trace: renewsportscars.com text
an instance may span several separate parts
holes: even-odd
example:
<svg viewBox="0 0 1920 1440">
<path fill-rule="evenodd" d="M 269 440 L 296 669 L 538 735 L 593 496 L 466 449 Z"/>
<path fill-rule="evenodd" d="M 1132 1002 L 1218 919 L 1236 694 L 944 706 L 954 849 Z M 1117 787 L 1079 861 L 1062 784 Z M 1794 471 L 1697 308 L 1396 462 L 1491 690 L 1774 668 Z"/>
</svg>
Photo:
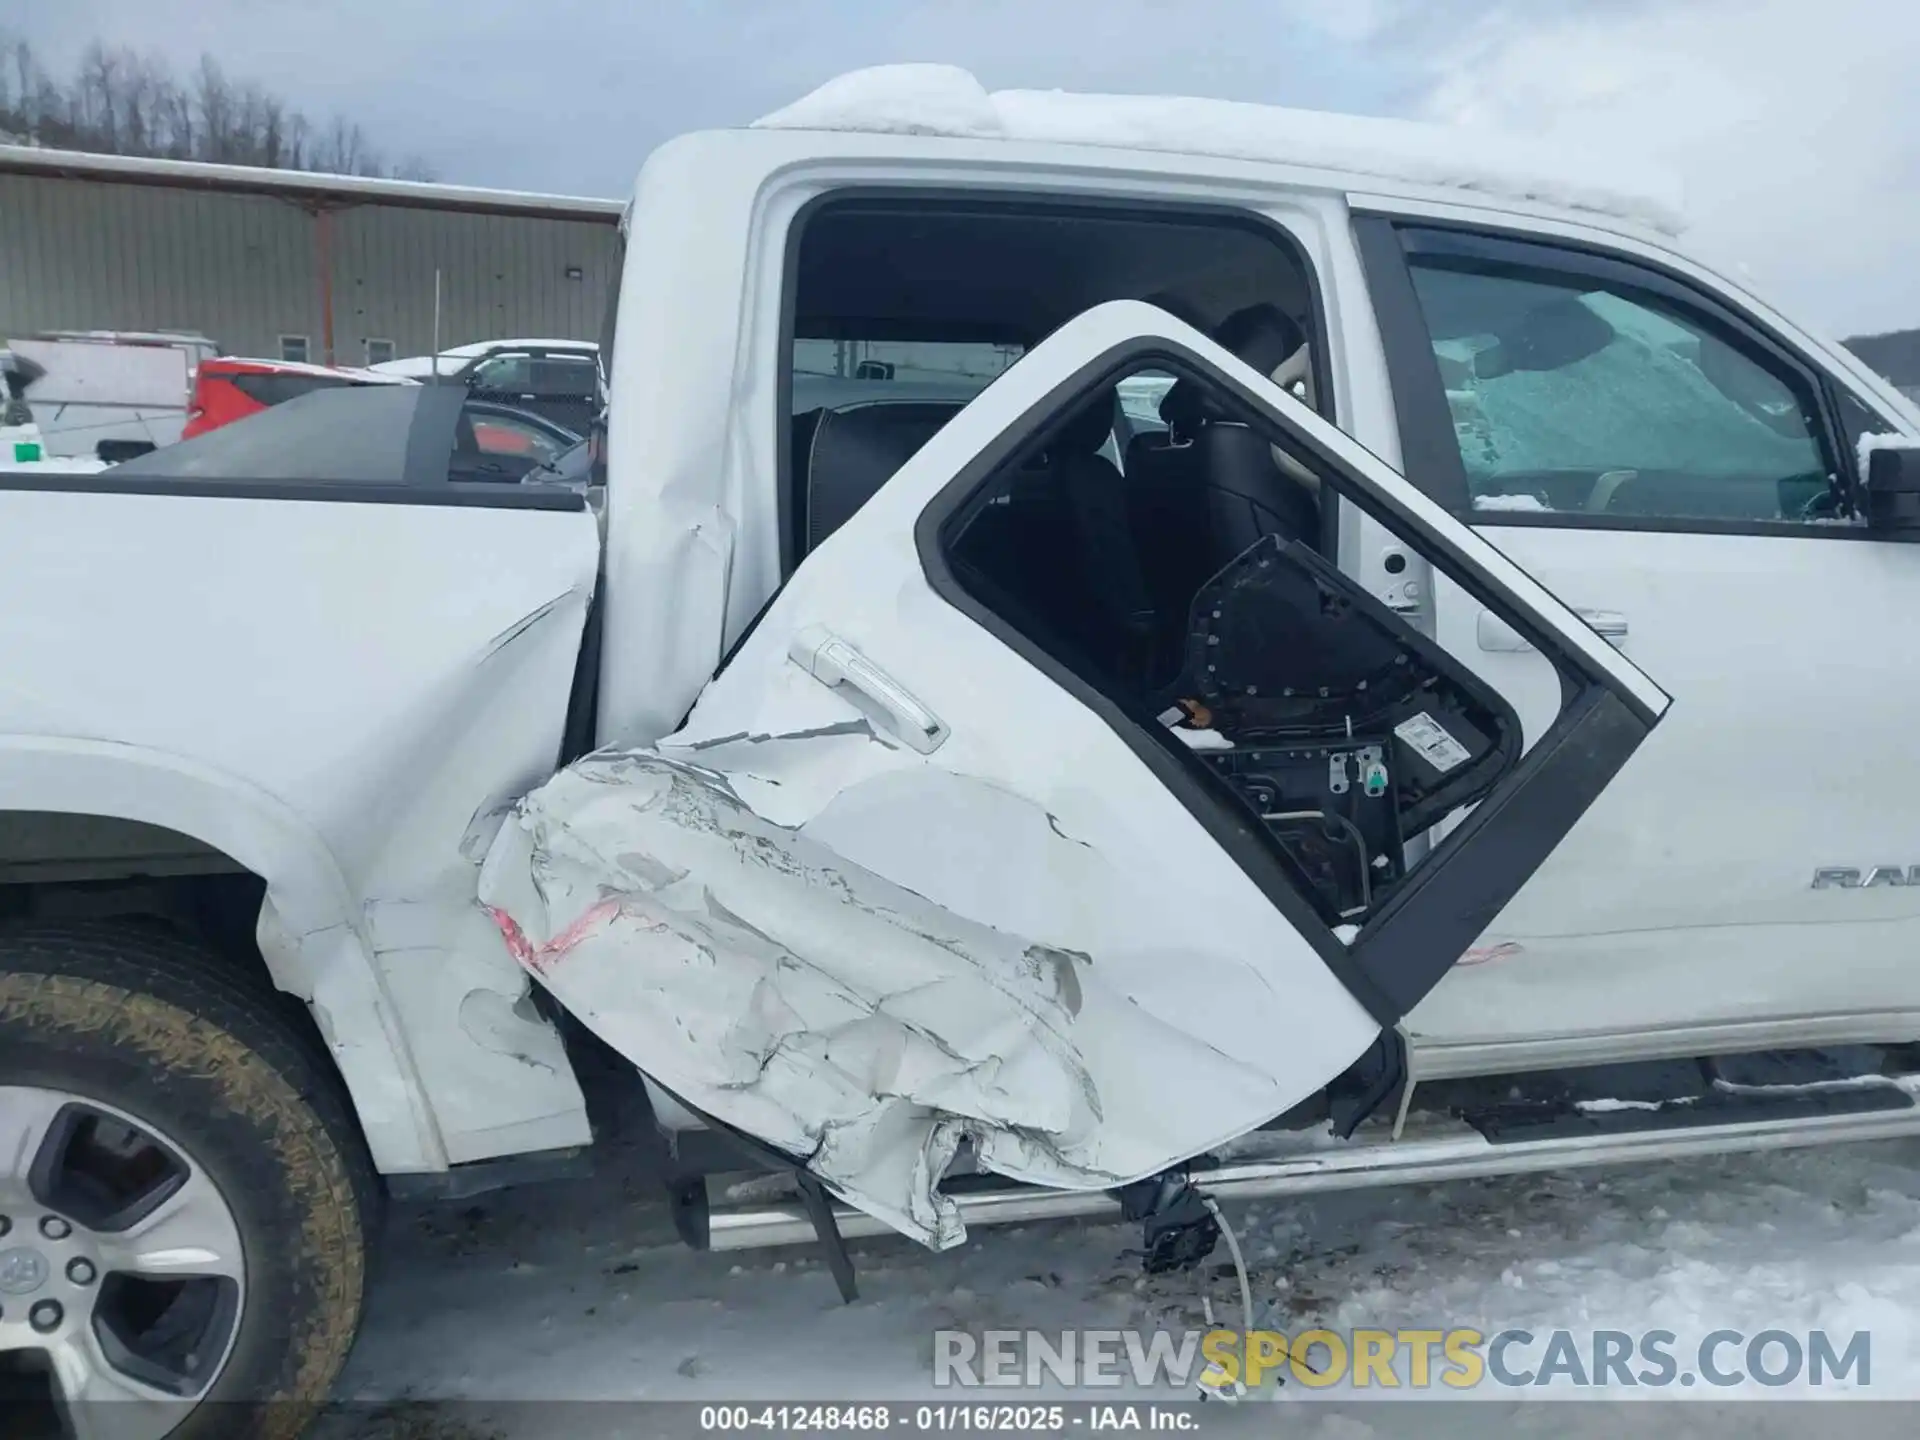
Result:
<svg viewBox="0 0 1920 1440">
<path fill-rule="evenodd" d="M 1668 1330 L 1557 1330 L 1359 1327 L 1348 1330 L 1166 1332 L 1122 1330 L 935 1332 L 933 1382 L 937 1387 L 990 1388 L 1134 1386 L 1143 1389 L 1290 1383 L 1316 1388 L 1469 1390 L 1489 1385 L 1511 1389 L 1776 1388 L 1792 1386 L 1867 1389 L 1872 1383 L 1870 1332 L 1716 1330 L 1687 1338 Z"/>
</svg>

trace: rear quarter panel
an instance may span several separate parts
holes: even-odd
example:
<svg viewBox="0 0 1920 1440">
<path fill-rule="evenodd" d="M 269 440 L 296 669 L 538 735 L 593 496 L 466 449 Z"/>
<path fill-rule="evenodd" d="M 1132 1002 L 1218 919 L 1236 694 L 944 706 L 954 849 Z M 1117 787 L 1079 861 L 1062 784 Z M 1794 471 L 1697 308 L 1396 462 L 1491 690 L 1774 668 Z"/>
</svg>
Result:
<svg viewBox="0 0 1920 1440">
<path fill-rule="evenodd" d="M 171 828 L 224 851 L 269 882 L 259 936 L 278 983 L 309 1001 L 342 1066 L 383 1170 L 431 1169 L 492 1154 L 583 1142 L 587 1136 L 577 1088 L 552 1030 L 526 1003 L 526 983 L 473 901 L 477 863 L 504 807 L 548 774 L 555 762 L 599 545 L 589 512 L 92 492 L 0 489 L 0 809 L 105 813 Z"/>
</svg>

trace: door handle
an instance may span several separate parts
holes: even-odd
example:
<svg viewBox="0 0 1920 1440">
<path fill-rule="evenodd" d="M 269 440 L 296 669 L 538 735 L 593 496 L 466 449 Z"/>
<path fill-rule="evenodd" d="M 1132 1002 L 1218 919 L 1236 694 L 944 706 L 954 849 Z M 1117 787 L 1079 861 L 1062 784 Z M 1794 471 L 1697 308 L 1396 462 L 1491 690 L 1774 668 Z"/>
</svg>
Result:
<svg viewBox="0 0 1920 1440">
<path fill-rule="evenodd" d="M 789 646 L 789 660 L 830 688 L 844 687 L 861 695 L 868 703 L 861 709 L 878 712 L 889 732 L 918 753 L 929 754 L 938 749 L 951 730 L 904 687 L 850 643 L 815 625 L 800 630 Z"/>
<path fill-rule="evenodd" d="M 1477 636 L 1479 647 L 1484 651 L 1506 653 L 1524 653 L 1534 651 L 1535 647 L 1497 615 L 1483 610 L 1478 617 Z M 1576 608 L 1574 612 L 1598 634 L 1616 644 L 1630 633 L 1625 615 L 1612 611 Z"/>
</svg>

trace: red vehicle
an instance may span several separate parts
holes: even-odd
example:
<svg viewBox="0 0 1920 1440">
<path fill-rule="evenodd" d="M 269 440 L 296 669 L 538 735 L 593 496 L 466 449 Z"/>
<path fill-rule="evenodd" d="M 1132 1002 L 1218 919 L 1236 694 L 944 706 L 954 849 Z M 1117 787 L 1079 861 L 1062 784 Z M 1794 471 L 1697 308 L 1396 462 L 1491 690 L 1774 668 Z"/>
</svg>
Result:
<svg viewBox="0 0 1920 1440">
<path fill-rule="evenodd" d="M 201 362 L 195 371 L 186 424 L 181 439 L 190 439 L 316 389 L 344 386 L 411 383 L 398 377 L 360 369 L 327 367 L 302 363 L 218 356 Z"/>
</svg>

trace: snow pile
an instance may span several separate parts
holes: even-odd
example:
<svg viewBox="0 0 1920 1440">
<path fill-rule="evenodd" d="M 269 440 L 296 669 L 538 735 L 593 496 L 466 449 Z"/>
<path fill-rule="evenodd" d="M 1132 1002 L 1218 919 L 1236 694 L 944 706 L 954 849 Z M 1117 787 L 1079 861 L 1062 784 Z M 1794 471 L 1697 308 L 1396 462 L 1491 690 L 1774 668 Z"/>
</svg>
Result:
<svg viewBox="0 0 1920 1440">
<path fill-rule="evenodd" d="M 93 457 L 48 456 L 45 452 L 44 436 L 36 424 L 29 424 L 17 426 L 0 426 L 0 472 L 31 471 L 41 474 L 91 474 L 108 468 L 108 463 Z M 21 453 L 37 453 L 39 458 L 30 460 L 17 458 Z"/>
<path fill-rule="evenodd" d="M 1480 1404 L 1396 1406 L 1381 1402 L 1916 1398 L 1920 1383 L 1920 1148 L 1899 1143 L 1338 1194 L 1228 1209 L 1252 1268 L 1259 1322 L 1296 1334 L 1313 1327 L 1528 1329 L 1537 1339 L 1511 1352 L 1513 1369 L 1538 1370 L 1552 1332 L 1570 1331 L 1590 1368 L 1592 1332 L 1670 1330 L 1683 1371 L 1713 1331 L 1871 1334 L 1871 1372 L 1836 1384 L 1771 1386 L 1748 1374 L 1744 1343 L 1723 1347 L 1719 1361 L 1746 1376 L 1738 1386 L 1582 1384 L 1568 1374 L 1528 1387 L 1412 1388 L 1398 1354 L 1401 1389 L 1286 1386 L 1290 1424 L 1243 1432 L 1316 1435 L 1315 1419 L 1349 1415 L 1371 1435 L 1802 1435 L 1822 1422 L 1788 1407 L 1774 1429 L 1754 1407 L 1696 1409 L 1701 1429 L 1665 1405 L 1638 1426 L 1612 1406 L 1553 1405 L 1521 1417 Z M 554 1413 L 533 1402 L 566 1398 L 707 1401 L 882 1398 L 1017 1402 L 1068 1397 L 1020 1389 L 954 1393 L 931 1384 L 936 1329 L 1204 1328 L 1203 1293 L 1219 1318 L 1239 1312 L 1231 1272 L 1143 1277 L 1126 1248 L 1139 1245 L 1138 1227 L 1084 1221 L 983 1232 L 962 1251 L 938 1257 L 894 1238 L 855 1243 L 862 1299 L 843 1307 L 813 1245 L 749 1254 L 695 1254 L 679 1248 L 656 1184 L 633 1153 L 596 1153 L 597 1182 L 533 1187 L 426 1210 L 395 1209 L 364 1333 L 339 1392 L 351 1401 L 521 1405 L 468 1431 L 421 1424 L 403 1435 L 475 1434 L 533 1440 L 556 1434 Z M 1888 1406 L 1886 1429 L 1864 1428 L 1858 1411 L 1827 1412 L 1835 1434 L 1902 1434 L 1907 1412 Z M 604 1434 L 634 1434 L 634 1412 L 608 1409 Z M 1080 1391 L 1080 1398 L 1111 1402 L 1139 1394 L 1130 1387 Z M 595 1416 L 584 1407 L 569 1413 L 568 1434 Z"/>
<path fill-rule="evenodd" d="M 1472 508 L 1477 511 L 1544 512 L 1551 508 L 1539 497 L 1529 493 L 1479 494 L 1473 497 Z"/>
<path fill-rule="evenodd" d="M 1678 184 L 1637 161 L 1591 153 L 1569 154 L 1527 139 L 1393 119 L 1346 115 L 1209 99 L 1013 90 L 990 93 L 964 68 L 936 64 L 878 66 L 841 75 L 794 103 L 755 122 L 755 128 L 925 135 L 1094 145 L 1286 164 L 1553 205 L 1633 220 L 1673 234 L 1683 228 Z"/>
<path fill-rule="evenodd" d="M 868 133 L 921 134 L 971 138 L 1007 138 L 1007 131 L 987 92 L 970 72 L 958 67 L 938 64 L 898 64 L 853 71 L 830 80 L 797 102 L 754 122 L 754 128 L 853 131 Z"/>
<path fill-rule="evenodd" d="M 1920 449 L 1920 439 L 1907 435 L 1895 433 L 1866 433 L 1860 437 L 1857 447 L 1858 472 L 1863 478 L 1870 476 L 1872 457 L 1878 451 L 1909 450 Z"/>
</svg>

